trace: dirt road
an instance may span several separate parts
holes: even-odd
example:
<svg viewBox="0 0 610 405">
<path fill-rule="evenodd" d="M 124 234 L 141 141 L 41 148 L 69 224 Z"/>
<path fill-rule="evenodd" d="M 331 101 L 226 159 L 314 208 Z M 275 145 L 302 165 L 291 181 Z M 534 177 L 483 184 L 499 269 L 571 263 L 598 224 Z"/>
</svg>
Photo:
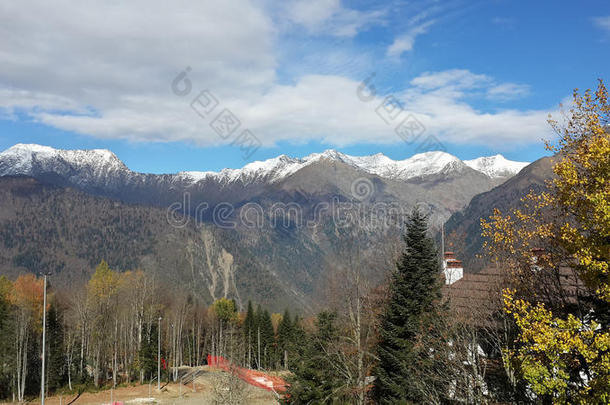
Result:
<svg viewBox="0 0 610 405">
<path fill-rule="evenodd" d="M 195 368 L 189 368 L 185 367 L 180 369 L 180 376 L 189 375 L 194 376 L 186 384 L 170 383 L 159 393 L 154 382 L 149 392 L 149 384 L 126 387 L 122 387 L 112 390 L 112 401 L 116 404 L 132 405 L 145 404 L 174 404 L 178 405 L 213 404 L 240 404 L 263 405 L 274 405 L 278 403 L 274 394 L 263 389 L 251 386 L 223 371 L 215 369 L 210 369 L 207 365 Z M 111 404 L 111 390 L 106 390 L 95 393 L 83 393 L 72 405 L 90 405 Z M 77 395 L 72 394 L 68 395 L 50 397 L 45 400 L 45 405 L 66 405 Z M 31 404 L 41 404 L 39 399 L 27 403 Z"/>
</svg>

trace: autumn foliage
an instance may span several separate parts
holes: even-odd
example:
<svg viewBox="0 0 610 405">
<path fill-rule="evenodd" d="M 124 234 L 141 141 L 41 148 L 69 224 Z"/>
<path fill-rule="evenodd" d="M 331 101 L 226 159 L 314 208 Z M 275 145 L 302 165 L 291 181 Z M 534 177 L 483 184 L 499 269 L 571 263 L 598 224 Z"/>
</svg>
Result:
<svg viewBox="0 0 610 405">
<path fill-rule="evenodd" d="M 41 319 L 42 315 L 43 299 L 43 280 L 31 274 L 26 274 L 18 277 L 13 284 L 13 287 L 10 292 L 9 299 L 11 303 L 23 311 L 27 312 L 31 318 L 32 322 L 36 322 Z"/>
<path fill-rule="evenodd" d="M 547 184 L 547 190 L 539 194 L 531 193 L 522 200 L 521 207 L 510 213 L 495 212 L 488 220 L 482 220 L 483 235 L 487 238 L 486 246 L 492 257 L 513 273 L 513 287 L 504 291 L 505 312 L 513 317 L 519 331 L 515 348 L 505 352 L 506 362 L 512 364 L 536 395 L 554 403 L 574 403 L 587 404 L 610 403 L 610 123 L 610 108 L 607 90 L 601 80 L 596 91 L 574 92 L 573 106 L 561 121 L 548 120 L 559 136 L 557 144 L 547 144 L 547 148 L 555 154 L 554 179 Z"/>
</svg>

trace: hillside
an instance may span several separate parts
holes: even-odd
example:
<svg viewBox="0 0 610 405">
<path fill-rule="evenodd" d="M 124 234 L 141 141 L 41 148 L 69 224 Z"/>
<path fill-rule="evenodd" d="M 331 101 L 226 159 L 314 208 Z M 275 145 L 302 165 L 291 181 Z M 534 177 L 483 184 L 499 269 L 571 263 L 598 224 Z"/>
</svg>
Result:
<svg viewBox="0 0 610 405">
<path fill-rule="evenodd" d="M 483 254 L 483 240 L 481 236 L 480 219 L 487 218 L 493 214 L 493 209 L 497 208 L 503 212 L 507 212 L 519 205 L 521 199 L 531 190 L 538 192 L 544 189 L 545 182 L 553 177 L 552 169 L 553 157 L 544 157 L 527 166 L 517 175 L 489 191 L 474 196 L 471 201 L 465 209 L 452 215 L 445 224 L 446 245 L 448 250 L 454 250 L 459 258 L 463 260 L 465 271 L 476 272 L 480 270 L 488 263 Z"/>
<path fill-rule="evenodd" d="M 132 205 L 90 195 L 68 188 L 45 185 L 34 179 L 3 177 L 0 182 L 0 273 L 12 277 L 23 272 L 50 272 L 52 282 L 65 286 L 81 283 L 89 278 L 95 266 L 103 259 L 117 270 L 142 269 L 153 274 L 169 288 L 176 286 L 202 297 L 207 301 L 226 295 L 238 297 L 239 293 L 266 303 L 283 304 L 294 301 L 294 297 L 287 298 L 285 289 L 279 288 L 273 276 L 249 256 L 247 249 L 238 255 L 233 254 L 239 244 L 239 237 L 232 232 L 201 224 L 195 227 L 192 223 L 180 228 L 168 225 L 166 211 L 158 208 Z"/>
</svg>

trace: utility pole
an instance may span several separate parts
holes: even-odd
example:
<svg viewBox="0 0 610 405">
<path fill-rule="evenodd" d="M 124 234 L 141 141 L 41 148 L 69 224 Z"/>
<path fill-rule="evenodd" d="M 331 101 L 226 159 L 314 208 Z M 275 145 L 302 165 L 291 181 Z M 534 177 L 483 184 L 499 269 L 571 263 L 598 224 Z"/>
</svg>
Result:
<svg viewBox="0 0 610 405">
<path fill-rule="evenodd" d="M 41 405 L 44 405 L 45 401 L 45 372 L 46 340 L 46 300 L 47 280 L 47 276 L 45 273 L 44 277 L 43 296 L 43 319 L 42 342 L 42 359 L 41 382 Z"/>
<path fill-rule="evenodd" d="M 159 317 L 158 320 L 158 370 L 157 383 L 158 381 L 157 388 L 159 392 L 160 390 L 160 384 L 161 364 L 161 352 L 160 348 L 161 342 L 161 323 L 162 317 Z"/>
<path fill-rule="evenodd" d="M 441 226 L 441 260 L 444 260 L 445 247 L 444 234 L 444 223 L 442 223 Z"/>
</svg>

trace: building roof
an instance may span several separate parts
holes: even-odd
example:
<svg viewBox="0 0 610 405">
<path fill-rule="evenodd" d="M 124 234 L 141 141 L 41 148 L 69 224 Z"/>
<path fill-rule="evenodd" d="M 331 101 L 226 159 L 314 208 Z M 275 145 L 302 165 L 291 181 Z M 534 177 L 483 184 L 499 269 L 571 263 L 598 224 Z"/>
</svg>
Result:
<svg viewBox="0 0 610 405">
<path fill-rule="evenodd" d="M 514 286 L 516 278 L 510 271 L 495 266 L 486 268 L 478 273 L 464 273 L 462 278 L 449 285 L 443 286 L 443 294 L 449 301 L 450 306 L 455 313 L 460 314 L 476 322 L 483 322 L 490 319 L 495 312 L 501 310 L 503 305 L 502 298 L 502 289 L 510 286 Z M 559 267 L 558 272 L 542 272 L 538 273 L 535 264 L 528 276 L 532 278 L 525 284 L 545 286 L 542 288 L 536 288 L 531 292 L 537 295 L 539 301 L 548 303 L 556 309 L 558 305 L 565 308 L 576 304 L 585 286 L 572 268 L 565 266 Z"/>
<path fill-rule="evenodd" d="M 501 291 L 503 286 L 506 286 L 506 273 L 496 267 L 489 267 L 478 273 L 464 273 L 463 277 L 452 284 L 443 286 L 443 295 L 448 298 L 451 308 L 460 313 L 469 314 L 475 317 L 485 317 L 490 315 L 495 311 L 501 308 Z"/>
</svg>

